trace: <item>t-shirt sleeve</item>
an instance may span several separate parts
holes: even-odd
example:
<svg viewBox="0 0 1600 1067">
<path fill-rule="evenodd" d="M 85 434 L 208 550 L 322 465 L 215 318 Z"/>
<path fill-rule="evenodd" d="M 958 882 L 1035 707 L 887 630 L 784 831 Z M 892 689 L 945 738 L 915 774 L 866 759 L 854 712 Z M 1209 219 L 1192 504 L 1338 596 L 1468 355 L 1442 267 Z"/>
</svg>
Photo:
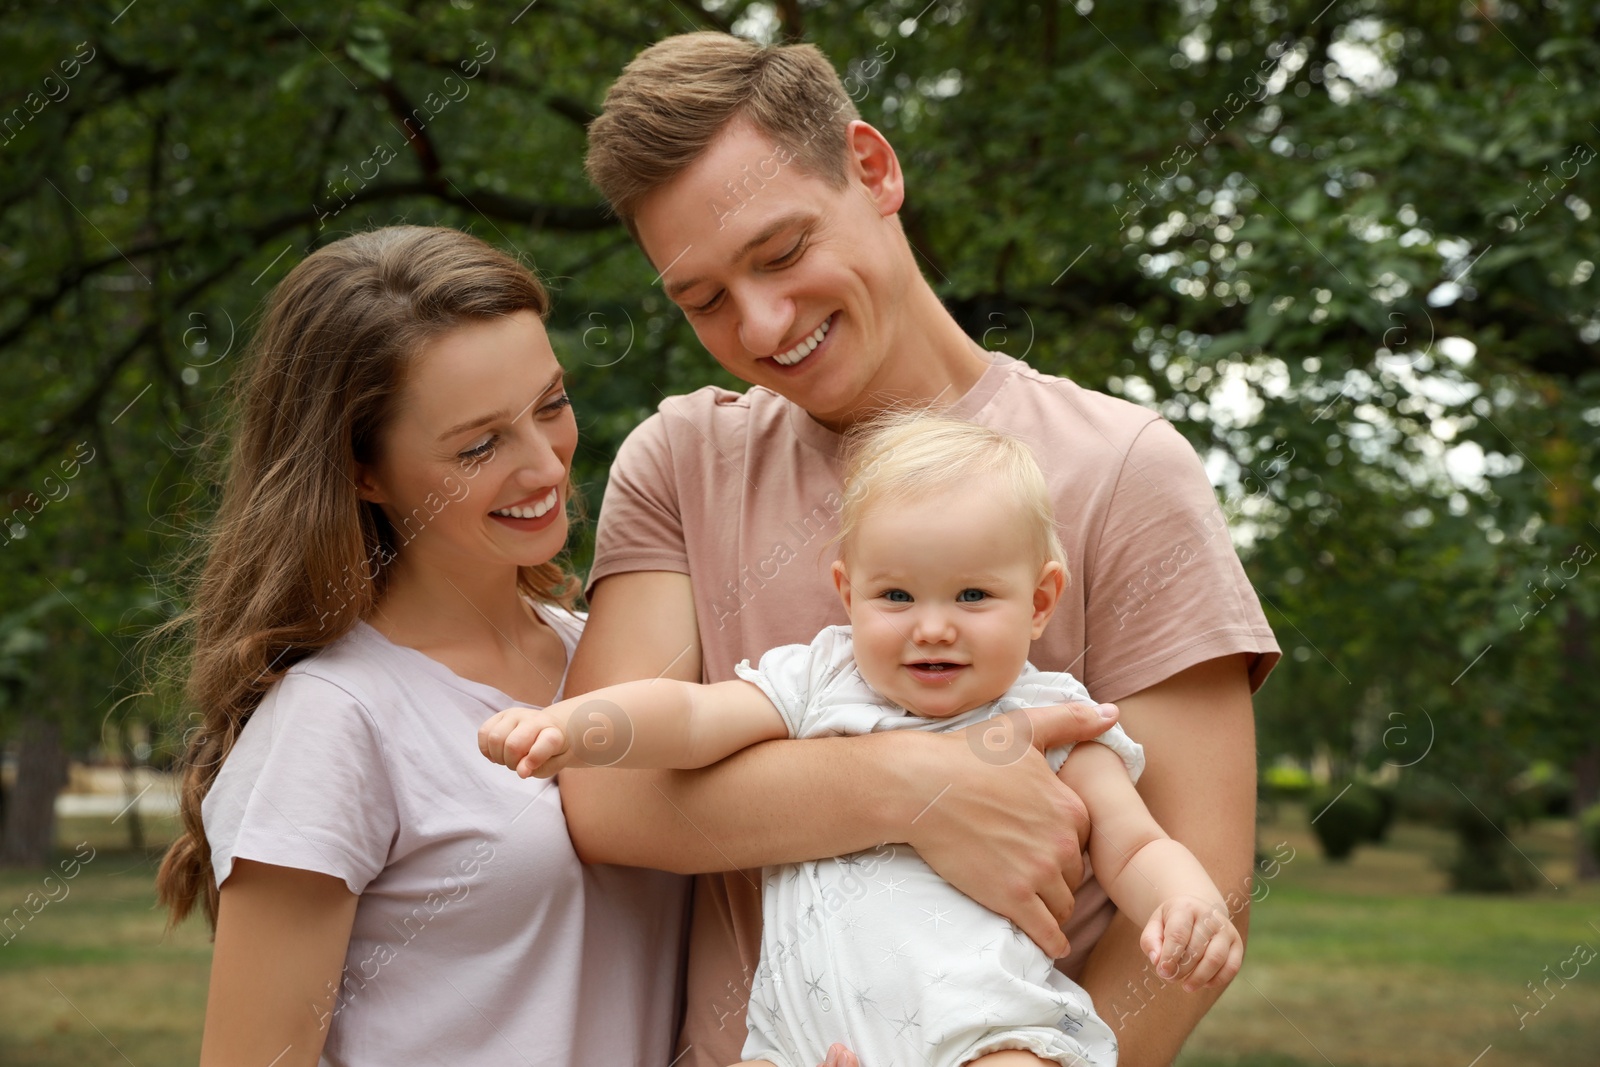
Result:
<svg viewBox="0 0 1600 1067">
<path fill-rule="evenodd" d="M 1020 708 L 1032 708 L 1071 703 L 1095 703 L 1085 686 L 1068 672 L 1027 672 L 997 705 L 997 713 Z M 1094 740 L 1109 747 L 1120 756 L 1136 784 L 1146 764 L 1142 746 L 1132 740 L 1119 725 L 1114 725 Z M 1069 744 L 1046 749 L 1045 756 L 1052 770 L 1059 772 L 1073 746 Z"/>
<path fill-rule="evenodd" d="M 1093 542 L 1095 557 L 1086 584 L 1084 678 L 1099 700 L 1115 701 L 1160 682 L 1192 666 L 1222 656 L 1247 652 L 1252 689 L 1258 688 L 1279 657 L 1278 646 L 1231 541 L 1227 523 L 1196 452 L 1170 423 L 1156 418 L 1141 431 L 1127 453 L 1100 532 Z"/>
<path fill-rule="evenodd" d="M 835 627 L 828 627 L 809 645 L 793 644 L 771 649 L 760 658 L 759 667 L 753 668 L 746 659 L 733 668 L 737 677 L 755 684 L 772 702 L 783 718 L 791 738 L 818 736 L 842 732 L 868 732 L 872 724 L 858 730 L 838 729 L 826 719 L 830 705 L 828 698 L 843 676 L 854 669 L 851 641 Z"/>
<path fill-rule="evenodd" d="M 658 411 L 628 434 L 611 466 L 596 532 L 595 554 L 585 593 L 592 593 L 595 583 L 608 575 L 636 571 L 657 570 L 690 573 L 681 509 L 677 497 L 678 485 L 664 413 Z"/>
<path fill-rule="evenodd" d="M 360 894 L 385 867 L 401 821 L 380 734 L 368 709 L 356 697 L 331 680 L 297 671 L 286 676 L 267 695 L 227 757 L 203 805 L 202 813 L 218 887 L 225 882 L 238 858 L 327 874 L 342 879 L 352 893 Z"/>
<path fill-rule="evenodd" d="M 791 738 L 799 737 L 812 691 L 812 646 L 796 644 L 776 647 L 763 654 L 757 667 L 752 667 L 749 660 L 744 660 L 734 666 L 735 676 L 757 686 L 774 705 L 782 717 Z"/>
</svg>

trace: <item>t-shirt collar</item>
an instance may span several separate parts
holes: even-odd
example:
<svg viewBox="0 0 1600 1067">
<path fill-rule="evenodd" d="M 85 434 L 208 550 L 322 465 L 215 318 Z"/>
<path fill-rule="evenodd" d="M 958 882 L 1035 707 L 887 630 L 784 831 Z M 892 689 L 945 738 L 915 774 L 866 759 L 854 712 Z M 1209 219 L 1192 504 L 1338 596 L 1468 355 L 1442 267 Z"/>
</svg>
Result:
<svg viewBox="0 0 1600 1067">
<path fill-rule="evenodd" d="M 1002 353 L 986 352 L 990 365 L 968 391 L 944 412 L 956 418 L 970 419 L 983 409 L 999 390 L 1015 359 Z M 842 450 L 843 436 L 818 422 L 802 408 L 790 402 L 788 406 L 788 415 L 792 430 L 801 442 L 831 458 L 838 458 Z"/>
</svg>

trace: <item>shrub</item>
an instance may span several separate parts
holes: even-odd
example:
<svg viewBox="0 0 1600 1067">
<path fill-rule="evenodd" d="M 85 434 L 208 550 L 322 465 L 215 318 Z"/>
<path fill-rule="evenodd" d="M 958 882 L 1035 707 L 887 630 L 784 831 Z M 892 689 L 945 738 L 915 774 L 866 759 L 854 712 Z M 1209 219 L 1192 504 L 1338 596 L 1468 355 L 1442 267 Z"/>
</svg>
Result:
<svg viewBox="0 0 1600 1067">
<path fill-rule="evenodd" d="M 1335 862 L 1345 861 L 1357 845 L 1363 842 L 1375 840 L 1384 819 L 1383 803 L 1372 788 L 1362 783 L 1334 783 L 1312 790 L 1307 796 L 1307 812 L 1314 821 L 1311 825 L 1326 858 Z"/>
</svg>

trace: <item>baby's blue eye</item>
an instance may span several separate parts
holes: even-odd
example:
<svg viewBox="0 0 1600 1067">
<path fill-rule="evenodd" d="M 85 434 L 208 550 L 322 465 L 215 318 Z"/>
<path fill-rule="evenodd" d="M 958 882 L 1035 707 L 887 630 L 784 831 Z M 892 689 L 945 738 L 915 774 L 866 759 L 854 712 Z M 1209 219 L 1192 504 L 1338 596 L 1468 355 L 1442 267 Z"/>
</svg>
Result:
<svg viewBox="0 0 1600 1067">
<path fill-rule="evenodd" d="M 892 603 L 908 603 L 912 602 L 912 597 L 906 591 L 898 589 L 892 589 L 885 592 L 883 596 Z"/>
<path fill-rule="evenodd" d="M 961 591 L 958 595 L 958 602 L 967 603 L 973 603 L 978 602 L 986 598 L 988 594 L 982 590 L 974 588 L 969 588 Z"/>
</svg>

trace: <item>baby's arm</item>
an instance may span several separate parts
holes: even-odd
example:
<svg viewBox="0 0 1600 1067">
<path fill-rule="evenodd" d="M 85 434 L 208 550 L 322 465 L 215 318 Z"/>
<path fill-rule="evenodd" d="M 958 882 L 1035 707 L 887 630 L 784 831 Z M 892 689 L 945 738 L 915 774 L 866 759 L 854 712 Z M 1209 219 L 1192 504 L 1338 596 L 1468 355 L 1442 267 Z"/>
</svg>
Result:
<svg viewBox="0 0 1600 1067">
<path fill-rule="evenodd" d="M 787 726 L 774 705 L 755 684 L 737 680 L 707 685 L 658 678 L 607 687 L 539 709 L 516 707 L 497 712 L 479 728 L 479 748 L 486 758 L 516 770 L 521 777 L 550 778 L 565 766 L 688 769 L 704 767 L 756 742 L 789 737 Z"/>
<path fill-rule="evenodd" d="M 1139 943 L 1163 979 L 1183 979 L 1188 992 L 1206 985 L 1224 986 L 1236 975 L 1243 960 L 1243 939 L 1230 920 L 1226 902 L 1201 864 L 1186 847 L 1169 837 L 1156 822 L 1136 790 L 1120 757 L 1106 745 L 1090 742 L 1075 745 L 1058 777 L 1081 796 L 1090 820 L 1089 853 L 1094 875 L 1120 911 L 1145 927 Z"/>
</svg>

